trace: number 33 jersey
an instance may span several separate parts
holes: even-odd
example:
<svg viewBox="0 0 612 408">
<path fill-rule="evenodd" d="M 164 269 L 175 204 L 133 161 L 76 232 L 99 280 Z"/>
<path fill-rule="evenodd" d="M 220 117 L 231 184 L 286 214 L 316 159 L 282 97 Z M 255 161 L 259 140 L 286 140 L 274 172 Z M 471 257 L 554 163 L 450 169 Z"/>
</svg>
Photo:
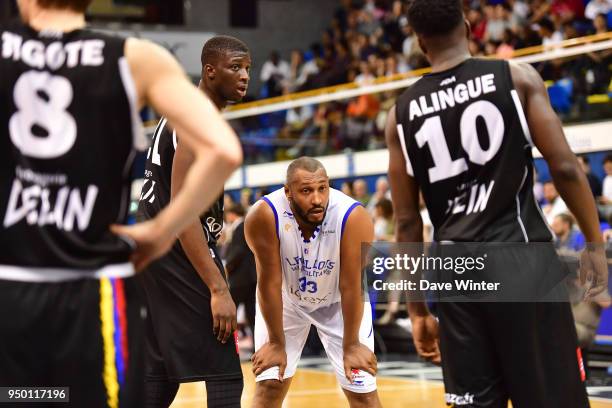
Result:
<svg viewBox="0 0 612 408">
<path fill-rule="evenodd" d="M 491 242 L 544 242 L 552 240 L 552 236 L 536 202 L 533 193 L 534 174 L 532 152 L 533 143 L 519 97 L 513 85 L 508 63 L 504 61 L 469 59 L 454 68 L 424 76 L 399 97 L 396 106 L 397 129 L 406 164 L 406 172 L 415 179 L 421 190 L 434 227 L 434 241 Z"/>
<path fill-rule="evenodd" d="M 323 223 L 316 228 L 312 237 L 305 239 L 294 216 L 283 187 L 262 198 L 274 211 L 277 233 L 280 244 L 280 257 L 282 266 L 283 280 L 282 290 L 284 299 L 288 299 L 296 305 L 307 311 L 313 311 L 319 308 L 331 305 L 340 301 L 339 283 L 340 265 L 340 250 L 342 235 L 346 222 L 352 210 L 361 204 L 338 190 L 329 188 L 329 200 Z"/>
<path fill-rule="evenodd" d="M 144 137 L 137 109 L 137 94 L 124 53 L 125 40 L 86 30 L 77 30 L 66 33 L 51 31 L 38 32 L 20 23 L 0 27 L 0 219 L 0 278 L 22 280 L 61 280 L 70 277 L 64 272 L 82 272 L 81 276 L 95 275 L 103 267 L 114 269 L 114 276 L 129 275 L 133 270 L 128 260 L 131 249 L 130 245 L 109 231 L 110 224 L 127 222 L 131 183 L 131 168 L 136 148 L 144 148 Z"/>
</svg>

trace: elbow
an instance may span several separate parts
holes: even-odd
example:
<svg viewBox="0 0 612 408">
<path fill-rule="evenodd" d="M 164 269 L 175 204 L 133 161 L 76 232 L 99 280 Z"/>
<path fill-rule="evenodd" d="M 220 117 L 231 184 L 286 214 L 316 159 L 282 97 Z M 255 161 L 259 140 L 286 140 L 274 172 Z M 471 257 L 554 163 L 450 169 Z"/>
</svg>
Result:
<svg viewBox="0 0 612 408">
<path fill-rule="evenodd" d="M 579 167 L 577 160 L 573 157 L 566 159 L 557 161 L 550 164 L 550 169 L 551 175 L 555 181 L 570 181 L 570 182 L 578 180 L 582 174 L 582 171 Z"/>
<path fill-rule="evenodd" d="M 237 169 L 243 162 L 243 155 L 242 148 L 238 139 L 232 130 L 232 141 L 224 144 L 217 149 L 217 153 L 219 160 L 223 161 L 227 166 L 233 170 Z"/>
</svg>

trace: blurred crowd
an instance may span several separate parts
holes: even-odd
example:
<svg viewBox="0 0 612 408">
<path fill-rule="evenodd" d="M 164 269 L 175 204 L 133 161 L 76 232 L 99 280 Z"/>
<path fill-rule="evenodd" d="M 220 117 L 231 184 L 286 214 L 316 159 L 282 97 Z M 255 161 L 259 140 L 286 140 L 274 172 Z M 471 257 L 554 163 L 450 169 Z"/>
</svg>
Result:
<svg viewBox="0 0 612 408">
<path fill-rule="evenodd" d="M 306 49 L 292 51 L 287 61 L 276 51 L 270 53 L 259 74 L 262 86 L 258 97 L 265 98 L 351 82 L 361 86 L 370 84 L 377 78 L 390 76 L 429 66 L 406 17 L 408 0 L 343 0 L 331 19 L 330 27 L 322 33 L 320 40 Z M 253 162 L 289 159 L 303 155 L 316 156 L 348 149 L 361 150 L 382 147 L 382 135 L 387 112 L 401 90 L 379 94 L 366 94 L 353 99 L 291 109 L 236 121 L 234 125 L 240 132 L 247 158 Z M 507 58 L 517 49 L 539 45 L 552 48 L 563 40 L 608 31 L 612 17 L 612 0 L 465 0 L 466 15 L 472 29 L 470 48 L 473 55 Z M 608 93 L 611 77 L 612 49 L 569 58 L 553 60 L 535 64 L 548 86 L 553 106 L 562 117 L 572 119 L 588 108 L 587 96 Z"/>
</svg>

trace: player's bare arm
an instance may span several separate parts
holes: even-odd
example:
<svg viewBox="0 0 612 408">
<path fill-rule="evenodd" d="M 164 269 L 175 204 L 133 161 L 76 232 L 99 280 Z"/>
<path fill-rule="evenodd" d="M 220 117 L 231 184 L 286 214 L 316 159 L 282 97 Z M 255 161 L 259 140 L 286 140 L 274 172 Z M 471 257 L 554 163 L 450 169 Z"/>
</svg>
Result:
<svg viewBox="0 0 612 408">
<path fill-rule="evenodd" d="M 132 259 L 137 269 L 141 269 L 152 260 L 160 256 L 168 250 L 176 237 L 190 222 L 193 218 L 211 205 L 216 197 L 211 191 L 220 192 L 226 180 L 242 161 L 242 153 L 236 135 L 209 100 L 189 82 L 177 62 L 162 48 L 147 41 L 131 39 L 126 42 L 125 54 L 136 85 L 136 93 L 141 107 L 145 102 L 151 104 L 157 112 L 165 116 L 180 135 L 186 147 L 193 151 L 194 161 L 185 177 L 183 188 L 173 201 L 154 220 L 130 227 L 118 226 L 113 227 L 114 232 L 128 236 L 136 241 L 138 248 Z M 206 126 L 201 126 L 201 120 L 206 117 Z"/>
<path fill-rule="evenodd" d="M 402 152 L 397 129 L 396 110 L 394 106 L 389 112 L 385 132 L 386 143 L 389 153 L 389 162 L 388 175 L 391 188 L 393 205 L 395 217 L 395 234 L 396 242 L 417 243 L 423 241 L 423 224 L 419 209 L 419 195 L 418 186 L 414 178 L 407 173 L 407 164 Z M 441 356 L 438 343 L 438 325 L 436 320 L 430 313 L 426 304 L 422 301 L 409 301 L 407 306 L 413 329 L 413 338 L 417 352 L 423 358 L 434 363 L 439 364 L 441 360 Z"/>
<path fill-rule="evenodd" d="M 596 205 L 584 172 L 580 168 L 576 157 L 570 148 L 565 137 L 560 120 L 553 110 L 549 102 L 547 91 L 540 76 L 534 68 L 527 64 L 510 63 L 512 78 L 524 108 L 525 114 L 534 144 L 541 153 L 548 164 L 552 178 L 558 191 L 577 221 L 588 242 L 596 245 L 588 247 L 583 253 L 581 259 L 581 280 L 583 285 L 588 277 L 593 283 L 587 295 L 594 296 L 600 293 L 607 288 L 608 274 L 606 260 L 603 245 L 603 238 L 600 231 Z"/>
<path fill-rule="evenodd" d="M 195 217 L 185 230 L 178 237 L 182 248 L 200 277 L 210 290 L 211 294 L 211 309 L 213 317 L 213 330 L 219 341 L 224 343 L 237 328 L 236 307 L 231 296 L 226 282 L 221 275 L 213 259 L 199 218 Z M 185 177 L 193 161 L 193 154 L 184 146 L 181 139 L 177 145 L 174 157 L 172 171 L 171 194 L 172 200 L 178 195 L 184 183 Z"/>
<path fill-rule="evenodd" d="M 364 310 L 364 301 L 362 283 L 362 273 L 366 255 L 361 252 L 362 243 L 372 243 L 374 235 L 372 219 L 368 213 L 362 206 L 358 206 L 352 211 L 347 220 L 342 237 L 340 253 L 341 264 L 339 279 L 339 288 L 341 295 L 341 304 L 344 324 L 343 353 L 345 376 L 352 383 L 351 369 L 359 369 L 367 372 L 375 376 L 377 372 L 377 362 L 374 353 L 359 341 L 359 331 Z"/>
<path fill-rule="evenodd" d="M 283 327 L 283 308 L 281 291 L 282 281 L 282 276 L 279 243 L 276 230 L 276 222 L 272 209 L 267 203 L 260 201 L 249 211 L 244 222 L 246 240 L 255 257 L 258 283 L 258 295 L 260 309 L 266 323 L 269 335 L 269 342 L 256 352 L 252 357 L 254 374 L 258 375 L 269 368 L 279 366 L 279 381 L 282 381 L 287 361 L 285 346 L 285 339 Z"/>
</svg>

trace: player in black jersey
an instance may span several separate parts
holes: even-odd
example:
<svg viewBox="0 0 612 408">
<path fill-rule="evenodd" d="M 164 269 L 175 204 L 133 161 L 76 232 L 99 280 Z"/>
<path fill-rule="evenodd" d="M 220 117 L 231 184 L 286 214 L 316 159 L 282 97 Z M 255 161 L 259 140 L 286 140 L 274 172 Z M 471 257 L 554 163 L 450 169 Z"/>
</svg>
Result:
<svg viewBox="0 0 612 408">
<path fill-rule="evenodd" d="M 0 25 L 0 249 L 0 387 L 69 386 L 70 407 L 142 407 L 142 357 L 141 304 L 132 274 L 169 249 L 178 233 L 216 198 L 207 192 L 218 191 L 241 160 L 241 148 L 234 133 L 207 98 L 194 88 L 174 59 L 161 47 L 136 39 L 123 39 L 85 29 L 84 13 L 91 0 L 19 0 L 22 20 Z M 170 119 L 196 157 L 179 195 L 158 217 L 132 227 L 116 225 L 127 222 L 132 160 L 143 136 L 138 109 L 148 103 Z M 208 127 L 199 126 L 204 119 Z"/>
<path fill-rule="evenodd" d="M 435 229 L 435 241 L 492 242 L 550 242 L 552 237 L 532 195 L 533 169 L 532 146 L 536 146 L 548 162 L 554 181 L 590 243 L 602 243 L 595 204 L 586 179 L 566 141 L 559 121 L 551 107 L 541 78 L 531 66 L 500 61 L 473 59 L 468 52 L 469 24 L 465 21 L 460 0 L 413 0 L 408 12 L 409 20 L 432 67 L 432 73 L 424 76 L 400 96 L 388 119 L 385 135 L 390 154 L 389 174 L 396 217 L 398 242 L 422 242 L 422 222 L 419 211 L 419 187 L 422 191 Z M 459 407 L 506 407 L 509 398 L 515 408 L 588 407 L 588 403 L 571 311 L 568 303 L 438 303 L 440 343 L 438 347 L 438 324 L 424 303 L 410 302 L 409 307 L 415 345 L 420 355 L 432 361 L 442 363 L 448 405 Z M 582 275 L 593 277 L 590 296 L 607 288 L 607 269 L 602 246 L 592 245 L 582 254 Z M 540 272 L 523 258 L 516 268 L 535 277 Z"/>
<path fill-rule="evenodd" d="M 208 407 L 239 407 L 243 382 L 236 340 L 234 334 L 236 327 L 236 307 L 230 295 L 223 266 L 216 246 L 223 224 L 223 193 L 209 210 L 183 232 L 169 254 L 150 266 L 148 271 L 142 275 L 142 281 L 147 297 L 150 315 L 149 332 L 147 336 L 147 407 L 170 406 L 181 382 L 206 381 Z M 145 177 L 139 208 L 139 216 L 147 219 L 153 217 L 171 201 L 184 183 L 186 170 L 192 161 L 192 156 L 183 146 L 181 132 L 174 131 L 163 117 L 156 130 L 146 164 Z M 241 100 L 247 91 L 251 61 L 248 48 L 241 40 L 227 36 L 216 36 L 205 43 L 202 52 L 202 76 L 199 87 L 202 92 L 207 94 L 220 110 L 229 103 Z M 207 127 L 208 123 L 202 120 L 201 127 Z"/>
</svg>

